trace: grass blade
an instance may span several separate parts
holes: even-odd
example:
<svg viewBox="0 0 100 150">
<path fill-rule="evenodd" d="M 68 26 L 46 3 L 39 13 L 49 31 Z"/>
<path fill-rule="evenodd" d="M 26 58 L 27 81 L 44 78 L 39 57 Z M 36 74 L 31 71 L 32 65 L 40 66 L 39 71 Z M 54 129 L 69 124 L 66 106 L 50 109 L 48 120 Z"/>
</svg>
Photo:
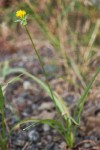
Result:
<svg viewBox="0 0 100 150">
<path fill-rule="evenodd" d="M 0 144 L 3 150 L 6 150 L 6 143 L 5 130 L 4 117 L 4 98 L 1 85 L 0 86 L 0 111 L 2 115 L 2 119 L 1 123 L 2 127 L 1 134 L 1 140 L 0 138 L 1 142 Z"/>
<path fill-rule="evenodd" d="M 76 122 L 80 122 L 80 120 L 81 116 L 80 118 L 83 108 L 84 104 L 86 100 L 86 98 L 92 85 L 95 80 L 97 76 L 100 72 L 100 68 L 98 68 L 95 74 L 90 82 L 85 89 L 84 93 L 83 94 L 80 99 L 79 104 L 78 102 L 78 107 L 76 109 L 74 113 L 74 117 L 72 118 L 75 118 L 77 116 Z M 75 133 L 77 128 L 75 125 Z"/>
<path fill-rule="evenodd" d="M 26 119 L 22 121 L 21 121 L 12 128 L 11 132 L 14 130 L 18 129 L 20 126 L 21 125 L 27 123 L 32 123 L 32 124 L 22 130 L 27 130 L 28 129 L 32 126 L 34 126 L 38 124 L 47 124 L 51 127 L 55 129 L 61 134 L 64 132 L 64 127 L 60 124 L 61 123 L 57 121 L 52 119 L 46 119 L 42 120 L 36 119 Z"/>
<path fill-rule="evenodd" d="M 72 119 L 70 120 L 74 122 L 73 123 L 77 124 L 77 122 L 73 119 L 72 118 L 70 115 L 69 111 L 64 102 L 60 96 L 57 96 L 59 95 L 55 92 L 54 94 L 53 92 L 54 96 L 55 103 L 59 109 L 61 113 L 64 117 L 65 120 L 69 119 L 67 118 Z M 29 73 L 24 69 L 17 68 L 19 69 L 13 69 L 12 73 L 13 72 L 14 73 L 18 73 L 18 72 L 23 74 L 27 76 L 39 84 L 44 90 L 51 98 L 52 100 L 52 96 L 50 90 L 46 84 L 39 79 L 33 75 Z"/>
</svg>

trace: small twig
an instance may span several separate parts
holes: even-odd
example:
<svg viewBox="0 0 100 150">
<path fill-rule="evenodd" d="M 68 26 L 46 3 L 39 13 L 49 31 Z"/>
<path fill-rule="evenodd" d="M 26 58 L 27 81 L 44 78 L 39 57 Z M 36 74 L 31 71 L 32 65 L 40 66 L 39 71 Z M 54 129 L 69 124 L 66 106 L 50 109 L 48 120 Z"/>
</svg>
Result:
<svg viewBox="0 0 100 150">
<path fill-rule="evenodd" d="M 26 150 L 26 149 L 29 144 L 29 142 L 26 142 L 23 148 L 22 149 L 22 150 Z"/>
<path fill-rule="evenodd" d="M 10 133 L 10 130 L 7 124 L 7 120 L 5 119 L 4 118 L 4 122 L 8 133 Z"/>
<path fill-rule="evenodd" d="M 85 143 L 92 143 L 90 144 L 96 145 L 96 143 L 94 141 L 90 140 L 84 140 L 82 141 L 75 146 L 75 148 L 76 148 L 84 144 Z"/>
</svg>

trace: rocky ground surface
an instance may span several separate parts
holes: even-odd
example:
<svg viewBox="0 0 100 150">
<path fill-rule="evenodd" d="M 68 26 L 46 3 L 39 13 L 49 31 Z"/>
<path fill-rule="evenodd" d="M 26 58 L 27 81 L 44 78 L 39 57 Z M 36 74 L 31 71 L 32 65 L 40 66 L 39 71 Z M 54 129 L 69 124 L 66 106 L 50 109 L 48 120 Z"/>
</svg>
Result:
<svg viewBox="0 0 100 150">
<path fill-rule="evenodd" d="M 55 120 L 57 116 L 54 105 L 52 101 L 46 93 L 42 90 L 40 86 L 30 79 L 23 74 L 16 83 L 10 84 L 8 86 L 5 93 L 5 118 L 6 130 L 8 134 L 11 128 L 22 119 L 29 118 L 31 117 L 40 119 L 55 118 Z M 57 132 L 57 131 L 51 128 L 47 125 L 40 124 L 35 126 L 30 127 L 30 129 L 24 131 L 23 129 L 29 125 L 29 123 L 20 126 L 17 130 L 14 130 L 9 137 L 7 133 L 8 138 L 7 145 L 7 150 L 68 150 L 68 149 L 64 140 Z M 75 150 L 95 150 L 100 149 L 100 101 L 99 97 L 95 100 L 88 100 L 85 105 L 82 115 L 82 120 L 76 136 Z M 74 91 L 70 92 L 66 91 L 66 85 L 64 81 L 59 77 L 63 74 L 63 70 L 57 66 L 47 61 L 53 57 L 53 52 L 51 47 L 47 46 L 42 47 L 42 51 L 40 48 L 39 51 L 45 64 L 45 67 L 49 75 L 49 81 L 53 88 L 64 98 L 65 102 L 72 111 L 77 102 L 78 95 Z M 38 77 L 43 81 L 44 77 L 41 68 L 37 59 L 33 51 L 27 48 L 24 50 L 19 50 L 18 53 L 8 53 L 7 56 L 2 54 L 0 57 L 2 63 L 4 60 L 9 61 L 10 68 L 17 68 L 19 67 L 27 69 L 27 71 Z M 6 76 L 4 82 L 9 81 L 12 77 L 16 77 L 20 73 L 12 73 Z"/>
</svg>

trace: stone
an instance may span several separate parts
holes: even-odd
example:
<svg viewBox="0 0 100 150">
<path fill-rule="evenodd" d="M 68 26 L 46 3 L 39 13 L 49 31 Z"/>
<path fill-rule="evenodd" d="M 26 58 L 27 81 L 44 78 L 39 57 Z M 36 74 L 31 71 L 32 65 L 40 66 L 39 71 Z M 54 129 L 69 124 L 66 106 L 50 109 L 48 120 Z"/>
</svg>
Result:
<svg viewBox="0 0 100 150">
<path fill-rule="evenodd" d="M 31 142 L 37 142 L 39 139 L 39 135 L 37 131 L 33 130 L 31 130 L 30 132 L 29 130 L 28 137 Z"/>
<path fill-rule="evenodd" d="M 44 124 L 43 127 L 44 132 L 46 132 L 50 130 L 50 126 L 46 124 Z"/>
</svg>

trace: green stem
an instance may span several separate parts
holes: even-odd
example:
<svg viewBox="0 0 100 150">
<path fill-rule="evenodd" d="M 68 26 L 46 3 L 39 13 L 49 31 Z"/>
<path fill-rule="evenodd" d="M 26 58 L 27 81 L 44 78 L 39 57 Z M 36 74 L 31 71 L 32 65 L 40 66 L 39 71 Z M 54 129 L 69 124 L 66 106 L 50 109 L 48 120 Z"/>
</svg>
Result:
<svg viewBox="0 0 100 150">
<path fill-rule="evenodd" d="M 4 131 L 5 130 L 5 123 L 4 123 L 4 110 L 2 110 L 2 141 L 4 141 L 5 140 L 5 131 Z M 3 142 L 4 143 L 4 142 Z M 4 145 L 4 144 L 3 144 Z"/>
<path fill-rule="evenodd" d="M 61 112 L 60 108 L 57 106 L 56 102 L 53 91 L 52 90 L 48 80 L 48 76 L 45 70 L 43 62 L 36 48 L 30 33 L 26 25 L 25 27 L 26 31 L 31 41 L 33 49 L 34 49 L 39 61 L 41 66 L 46 79 L 46 83 L 50 91 L 51 95 L 51 97 L 53 101 L 55 104 L 56 108 L 58 111 L 59 112 L 60 111 Z M 68 140 L 68 144 L 71 148 L 73 145 L 74 140 L 73 142 L 73 140 L 72 133 L 70 133 L 70 137 L 68 137 L 72 139 Z M 68 122 L 69 123 L 70 122 L 70 127 L 71 125 L 71 121 Z M 66 122 L 66 117 L 64 117 L 64 118 Z M 65 137 L 66 139 L 66 136 Z"/>
<path fill-rule="evenodd" d="M 6 142 L 5 129 L 4 116 L 4 98 L 1 85 L 0 86 L 0 109 L 2 116 L 2 120 L 1 124 L 2 128 L 1 135 L 2 136 L 0 140 L 0 144 L 2 148 L 2 150 L 6 150 Z"/>
<path fill-rule="evenodd" d="M 28 29 L 26 25 L 25 27 L 26 31 L 31 41 L 33 49 L 34 49 L 39 61 L 41 66 L 46 79 L 46 83 L 50 91 L 52 98 L 52 99 L 54 102 L 55 103 L 53 92 L 50 85 L 48 81 L 48 76 L 45 70 L 43 62 L 36 48 L 32 38 Z"/>
</svg>

